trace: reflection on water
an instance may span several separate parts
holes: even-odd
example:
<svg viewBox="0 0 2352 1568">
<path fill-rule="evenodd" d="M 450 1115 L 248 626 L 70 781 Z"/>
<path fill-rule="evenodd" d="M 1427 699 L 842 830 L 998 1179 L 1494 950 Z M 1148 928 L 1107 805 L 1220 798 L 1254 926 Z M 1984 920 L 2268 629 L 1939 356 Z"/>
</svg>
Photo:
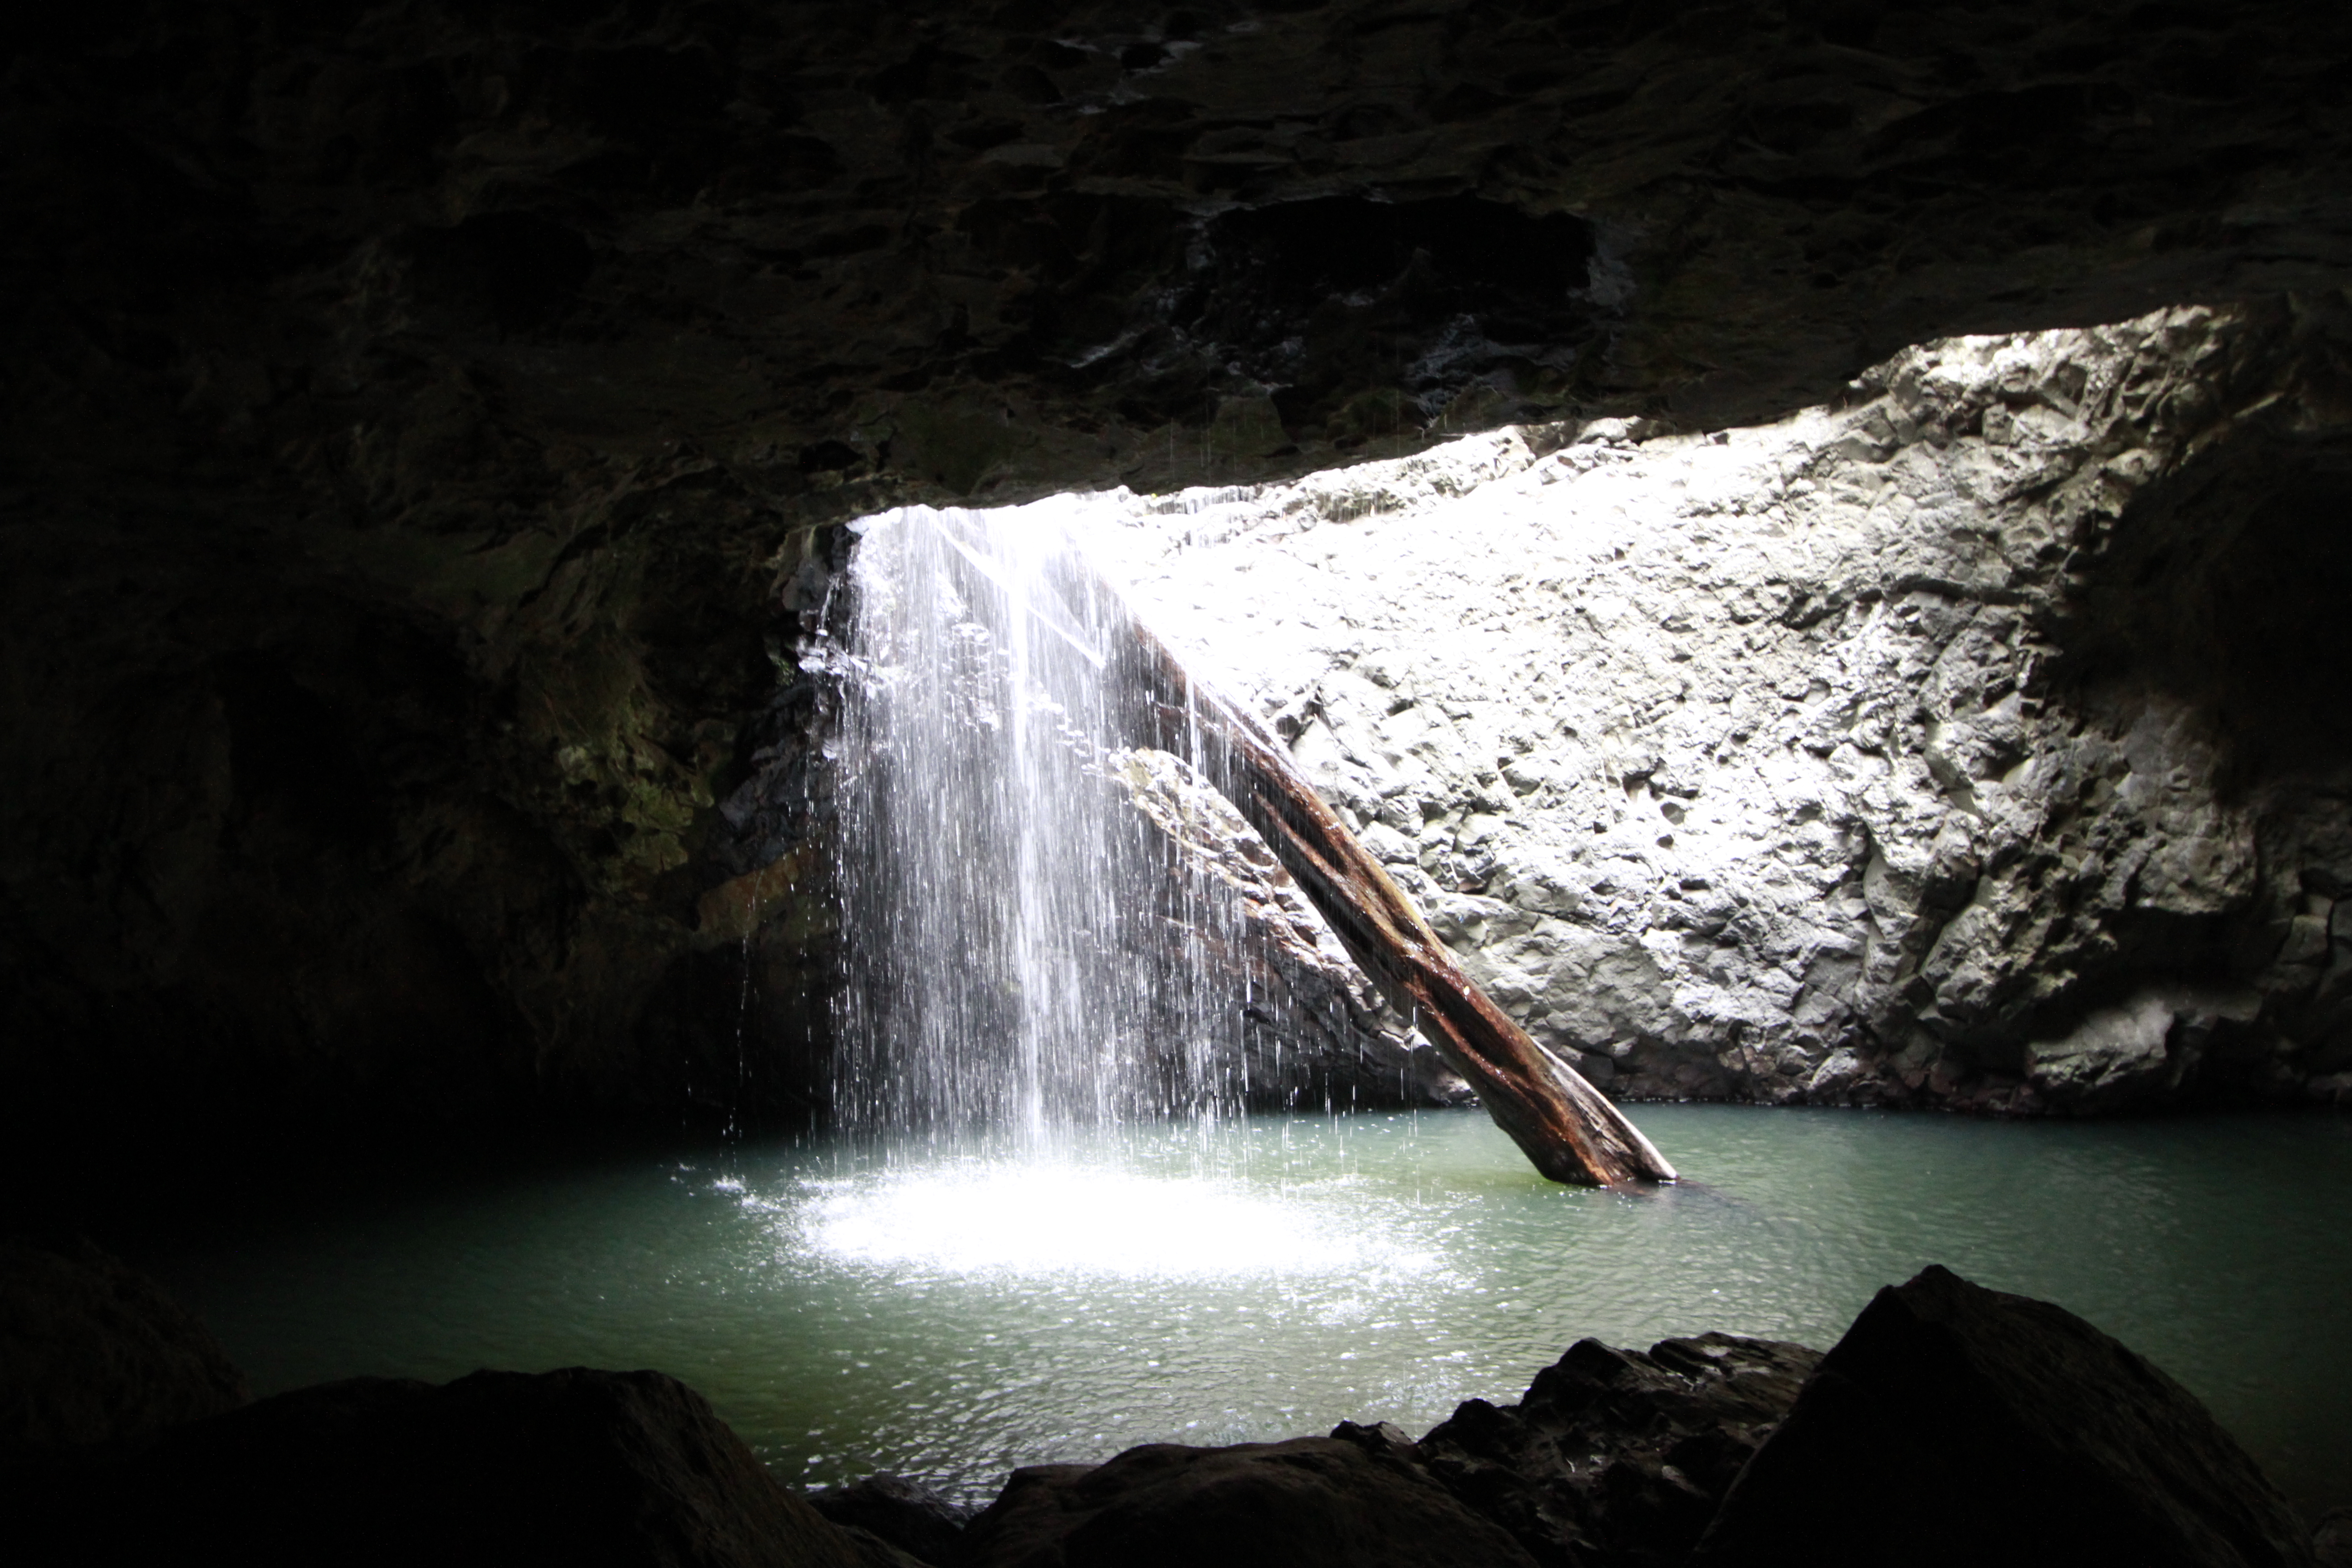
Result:
<svg viewBox="0 0 2352 1568">
<path fill-rule="evenodd" d="M 1013 1163 L 960 1161 L 866 1179 L 804 1183 L 803 1193 L 747 1202 L 779 1216 L 778 1236 L 837 1261 L 970 1277 L 1066 1276 L 1081 1279 L 1225 1279 L 1422 1270 L 1433 1266 L 1435 1254 L 1408 1243 L 1412 1211 L 1344 1180 L 1272 1193 L 1217 1175 L 1138 1175 L 1109 1163 L 1064 1158 Z"/>
<path fill-rule="evenodd" d="M 1481 1114 L 1260 1118 L 1086 1135 L 1034 1162 L 983 1145 L 782 1145 L 478 1182 L 279 1216 L 148 1248 L 145 1260 L 205 1315 L 264 1391 L 366 1372 L 446 1379 L 480 1366 L 658 1366 L 698 1386 L 783 1476 L 814 1484 L 892 1468 L 982 1496 L 1016 1463 L 1101 1457 L 1141 1440 L 1236 1441 L 1323 1430 L 1342 1416 L 1425 1428 L 1470 1394 L 1507 1400 L 1580 1335 L 1631 1344 L 1713 1328 L 1830 1344 L 1875 1289 L 1939 1261 L 1986 1285 L 2053 1299 L 2142 1350 L 2201 1395 L 2305 1508 L 2352 1502 L 2352 1360 L 2337 1354 L 2352 1298 L 2352 1126 L 2341 1118 L 2257 1116 L 2111 1124 L 2028 1124 L 1857 1112 L 1647 1106 L 1643 1125 L 1700 1183 L 1637 1194 L 1580 1192 L 1543 1184 Z"/>
</svg>

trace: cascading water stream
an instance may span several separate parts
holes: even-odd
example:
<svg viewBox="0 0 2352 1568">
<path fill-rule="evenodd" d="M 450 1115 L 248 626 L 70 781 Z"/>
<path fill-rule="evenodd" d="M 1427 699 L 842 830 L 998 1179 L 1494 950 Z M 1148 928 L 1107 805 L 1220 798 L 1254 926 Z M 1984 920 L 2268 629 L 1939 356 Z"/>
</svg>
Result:
<svg viewBox="0 0 2352 1568">
<path fill-rule="evenodd" d="M 842 885 L 852 966 L 839 1005 L 835 1109 L 850 1125 L 937 1133 L 978 1125 L 1015 1131 L 1034 1147 L 1062 1129 L 1182 1113 L 1215 1113 L 1237 1100 L 1219 1065 L 1239 1063 L 1240 1008 L 1201 972 L 1213 952 L 1238 953 L 1242 914 L 1232 890 L 1185 861 L 1121 786 L 1122 703 L 1141 700 L 1105 681 L 1106 648 L 1118 616 L 1093 573 L 1078 569 L 1066 525 L 1084 497 L 1003 511 L 905 510 L 866 522 L 856 554 L 840 741 Z"/>
</svg>

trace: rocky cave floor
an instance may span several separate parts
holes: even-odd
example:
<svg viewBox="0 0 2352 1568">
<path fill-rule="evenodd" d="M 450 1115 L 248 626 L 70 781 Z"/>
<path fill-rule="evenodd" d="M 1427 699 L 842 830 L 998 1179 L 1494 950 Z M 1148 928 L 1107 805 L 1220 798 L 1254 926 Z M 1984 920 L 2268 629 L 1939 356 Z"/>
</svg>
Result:
<svg viewBox="0 0 2352 1568">
<path fill-rule="evenodd" d="M 788 1564 L 851 1568 L 1066 1568 L 1181 1563 L 1626 1567 L 1781 1563 L 2326 1565 L 2352 1563 L 2352 1509 L 2305 1521 L 2193 1396 L 2132 1352 L 2057 1306 L 1983 1289 L 1937 1267 L 1881 1291 L 1831 1351 L 1713 1332 L 1631 1351 L 1582 1340 L 1508 1406 L 1473 1398 L 1417 1441 L 1391 1426 L 1341 1423 L 1329 1436 L 1212 1449 L 1149 1443 L 1098 1465 L 1040 1464 L 1014 1470 L 993 1502 L 976 1512 L 892 1475 L 806 1496 L 776 1481 L 693 1390 L 654 1372 L 478 1373 L 447 1384 L 352 1379 L 249 1402 L 244 1380 L 204 1328 L 142 1277 L 84 1243 L 0 1247 L 0 1348 L 6 1352 L 0 1489 L 12 1561 L 78 1563 L 169 1560 Z"/>
</svg>

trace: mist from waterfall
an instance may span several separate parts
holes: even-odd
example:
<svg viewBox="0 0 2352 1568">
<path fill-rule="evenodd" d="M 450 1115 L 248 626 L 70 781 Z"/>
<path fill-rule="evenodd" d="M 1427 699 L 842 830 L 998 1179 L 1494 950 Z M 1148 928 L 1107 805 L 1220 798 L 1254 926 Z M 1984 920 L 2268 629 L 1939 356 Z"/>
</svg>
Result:
<svg viewBox="0 0 2352 1568">
<path fill-rule="evenodd" d="M 1240 976 L 1242 910 L 1234 890 L 1183 858 L 1129 795 L 1139 769 L 1183 775 L 1176 759 L 1126 750 L 1144 717 L 1108 677 L 1123 612 L 1076 552 L 1067 527 L 1087 499 L 1073 496 L 1012 510 L 907 509 L 866 521 L 853 563 L 839 733 L 840 863 L 848 971 L 836 1007 L 835 1113 L 849 1126 L 938 1133 L 974 1126 L 1013 1130 L 1035 1145 L 1062 1129 L 1171 1115 L 1213 1114 L 1238 1104 L 1242 1087 L 1219 1078 L 1243 1060 L 1241 987 L 1205 976 Z"/>
</svg>

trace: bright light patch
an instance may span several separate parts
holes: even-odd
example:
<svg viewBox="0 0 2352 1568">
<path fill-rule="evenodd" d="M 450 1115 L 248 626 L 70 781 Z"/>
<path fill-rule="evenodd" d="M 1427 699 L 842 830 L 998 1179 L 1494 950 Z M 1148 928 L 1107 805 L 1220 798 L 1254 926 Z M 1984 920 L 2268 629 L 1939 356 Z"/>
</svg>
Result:
<svg viewBox="0 0 2352 1568">
<path fill-rule="evenodd" d="M 1392 1218 L 1290 1194 L 1264 1194 L 1215 1178 L 1153 1178 L 1083 1166 L 1039 1163 L 912 1173 L 822 1194 L 812 1207 L 812 1229 L 818 1248 L 845 1261 L 927 1267 L 950 1273 L 1067 1274 L 1133 1278 L 1332 1275 L 1360 1272 L 1414 1273 L 1431 1269 L 1436 1259 L 1399 1237 Z"/>
</svg>

